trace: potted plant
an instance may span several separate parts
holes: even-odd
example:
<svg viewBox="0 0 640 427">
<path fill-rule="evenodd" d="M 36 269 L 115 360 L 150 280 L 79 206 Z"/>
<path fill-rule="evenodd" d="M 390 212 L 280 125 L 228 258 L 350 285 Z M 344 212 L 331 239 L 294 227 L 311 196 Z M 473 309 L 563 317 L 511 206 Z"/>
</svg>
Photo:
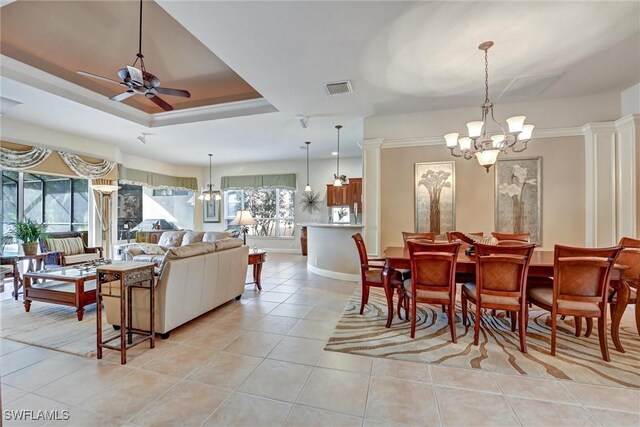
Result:
<svg viewBox="0 0 640 427">
<path fill-rule="evenodd" d="M 27 219 L 16 220 L 12 225 L 9 231 L 9 235 L 22 242 L 23 250 L 25 255 L 35 255 L 38 251 L 38 242 L 41 237 L 45 237 L 45 230 L 46 226 L 31 219 Z"/>
</svg>

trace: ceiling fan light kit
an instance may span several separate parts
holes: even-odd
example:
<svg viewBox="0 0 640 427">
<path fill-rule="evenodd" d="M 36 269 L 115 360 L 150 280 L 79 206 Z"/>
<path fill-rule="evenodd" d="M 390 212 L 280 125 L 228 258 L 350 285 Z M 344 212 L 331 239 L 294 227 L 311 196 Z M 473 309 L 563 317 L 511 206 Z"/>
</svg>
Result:
<svg viewBox="0 0 640 427">
<path fill-rule="evenodd" d="M 475 157 L 482 166 L 489 172 L 490 167 L 495 164 L 500 153 L 506 154 L 508 149 L 517 153 L 524 151 L 531 139 L 534 125 L 524 124 L 526 117 L 522 115 L 510 117 L 506 120 L 508 127 L 508 134 L 494 117 L 493 104 L 489 98 L 488 73 L 488 50 L 494 45 L 494 41 L 485 41 L 477 47 L 485 53 L 485 100 L 481 106 L 482 114 L 480 121 L 472 121 L 467 123 L 468 136 L 460 137 L 460 133 L 449 133 L 444 135 L 446 146 L 454 157 L 460 157 L 468 160 Z M 488 125 L 497 126 L 498 133 L 494 135 L 489 135 Z"/>
<path fill-rule="evenodd" d="M 160 87 L 160 81 L 158 77 L 146 71 L 142 49 L 142 22 L 143 0 L 140 0 L 139 15 L 139 40 L 138 51 L 134 63 L 118 70 L 117 74 L 121 81 L 115 80 L 84 71 L 78 70 L 77 73 L 81 75 L 125 86 L 127 90 L 120 94 L 110 97 L 110 100 L 120 102 L 136 94 L 142 95 L 153 102 L 165 111 L 170 111 L 175 108 L 158 96 L 158 94 L 188 98 L 192 97 L 190 92 L 186 90 Z M 141 68 L 135 68 L 139 61 Z"/>
</svg>

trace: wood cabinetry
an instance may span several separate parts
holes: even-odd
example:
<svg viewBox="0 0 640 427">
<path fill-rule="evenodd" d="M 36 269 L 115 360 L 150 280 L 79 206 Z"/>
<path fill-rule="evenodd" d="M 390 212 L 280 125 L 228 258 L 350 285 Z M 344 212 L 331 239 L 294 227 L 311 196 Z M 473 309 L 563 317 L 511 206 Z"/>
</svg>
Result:
<svg viewBox="0 0 640 427">
<path fill-rule="evenodd" d="M 352 210 L 354 203 L 358 203 L 358 212 L 362 212 L 362 178 L 350 178 L 348 184 L 345 184 L 340 187 L 336 187 L 331 184 L 327 184 L 327 206 L 349 206 Z"/>
</svg>

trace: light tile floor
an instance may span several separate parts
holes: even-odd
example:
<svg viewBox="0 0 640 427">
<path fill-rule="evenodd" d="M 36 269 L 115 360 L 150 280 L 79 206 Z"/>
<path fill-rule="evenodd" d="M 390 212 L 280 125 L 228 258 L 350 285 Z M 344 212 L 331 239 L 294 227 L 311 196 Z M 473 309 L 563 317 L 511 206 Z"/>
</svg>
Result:
<svg viewBox="0 0 640 427">
<path fill-rule="evenodd" d="M 102 362 L 0 339 L 0 368 L 3 410 L 70 410 L 70 421 L 16 422 L 5 417 L 4 425 L 140 426 L 149 425 L 186 426 L 217 425 L 256 426 L 326 426 L 469 425 L 573 425 L 640 426 L 640 391 L 510 375 L 327 352 L 323 349 L 346 303 L 357 285 L 316 276 L 306 270 L 306 259 L 301 256 L 270 254 L 263 270 L 263 290 L 259 292 L 249 285 L 241 301 L 227 304 L 174 331 L 167 341 L 158 340 L 156 349 L 150 350 L 142 344 L 129 351 L 127 365 L 119 366 L 117 353 L 107 351 Z M 5 299 L 10 291 L 5 290 L 0 298 Z"/>
</svg>

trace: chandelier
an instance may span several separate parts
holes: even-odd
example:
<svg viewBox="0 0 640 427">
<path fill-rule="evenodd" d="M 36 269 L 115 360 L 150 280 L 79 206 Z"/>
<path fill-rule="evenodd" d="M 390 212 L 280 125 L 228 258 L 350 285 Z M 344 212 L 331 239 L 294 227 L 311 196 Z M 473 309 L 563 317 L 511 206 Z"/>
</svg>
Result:
<svg viewBox="0 0 640 427">
<path fill-rule="evenodd" d="M 336 168 L 336 172 L 334 175 L 335 180 L 333 186 L 336 187 L 342 187 L 342 185 L 346 183 L 347 179 L 347 175 L 341 175 L 339 170 L 340 160 L 340 131 L 343 126 L 341 125 L 336 125 L 335 127 L 337 130 L 337 149 Z"/>
<path fill-rule="evenodd" d="M 484 167 L 488 173 L 490 168 L 497 160 L 499 153 L 506 153 L 509 149 L 513 152 L 521 152 L 527 149 L 527 144 L 531 139 L 534 125 L 524 124 L 525 116 L 516 116 L 506 119 L 509 131 L 507 135 L 503 127 L 494 119 L 493 104 L 489 98 L 488 71 L 488 50 L 494 45 L 494 41 L 485 41 L 477 47 L 485 53 L 485 100 L 481 107 L 482 113 L 481 121 L 467 122 L 468 136 L 459 138 L 460 133 L 449 133 L 444 136 L 447 146 L 454 157 L 461 157 L 467 160 L 476 157 L 480 165 Z M 488 125 L 493 127 L 497 126 L 498 133 L 490 135 Z M 491 122 L 487 123 L 490 118 Z"/>
<path fill-rule="evenodd" d="M 221 197 L 219 193 L 214 193 L 213 189 L 212 178 L 212 158 L 213 154 L 208 154 L 209 158 L 209 182 L 198 198 L 200 200 L 208 201 L 212 200 L 221 200 Z"/>
</svg>

